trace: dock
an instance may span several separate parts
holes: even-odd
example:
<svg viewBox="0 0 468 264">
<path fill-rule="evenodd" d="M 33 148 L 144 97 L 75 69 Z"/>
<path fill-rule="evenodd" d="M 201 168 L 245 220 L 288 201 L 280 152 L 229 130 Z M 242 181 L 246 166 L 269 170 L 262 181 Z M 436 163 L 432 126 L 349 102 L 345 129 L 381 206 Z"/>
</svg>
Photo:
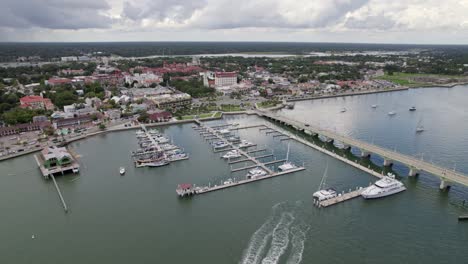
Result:
<svg viewBox="0 0 468 264">
<path fill-rule="evenodd" d="M 51 177 L 52 179 L 58 194 L 61 201 L 63 207 L 66 213 L 68 212 L 68 208 L 63 197 L 59 187 L 56 181 L 54 176 L 52 174 Z"/>
<path fill-rule="evenodd" d="M 326 207 L 330 206 L 349 200 L 353 199 L 362 195 L 360 194 L 366 189 L 364 188 L 359 188 L 355 190 L 345 193 L 340 194 L 336 197 L 329 199 L 321 201 L 317 203 L 318 207 Z"/>
<path fill-rule="evenodd" d="M 461 221 L 468 221 L 468 215 L 462 215 L 458 217 L 458 220 Z"/>
<path fill-rule="evenodd" d="M 285 175 L 299 171 L 305 170 L 304 166 L 285 171 L 276 172 L 266 166 L 269 165 L 286 161 L 285 159 L 266 162 L 262 162 L 258 159 L 275 156 L 271 153 L 255 157 L 250 155 L 250 153 L 256 153 L 266 151 L 266 148 L 253 150 L 249 151 L 248 148 L 258 145 L 253 143 L 250 147 L 240 148 L 228 141 L 211 127 L 201 125 L 201 127 L 206 128 L 200 134 L 209 133 L 220 140 L 225 141 L 228 145 L 226 148 L 218 150 L 212 150 L 215 152 L 223 152 L 233 150 L 237 150 L 244 158 L 232 161 L 228 159 L 228 164 L 234 164 L 244 162 L 251 162 L 254 164 L 238 168 L 231 168 L 231 172 L 236 172 L 255 168 L 259 167 L 266 171 L 267 175 L 251 178 L 247 178 L 243 180 L 230 179 L 218 186 L 216 185 L 212 187 L 210 186 L 196 187 L 189 184 L 182 184 L 180 189 L 176 189 L 176 193 L 181 197 L 201 194 L 237 186 L 248 183 L 266 179 L 278 176 Z M 238 127 L 237 129 L 253 128 L 260 127 L 264 128 L 266 125 L 253 125 L 255 126 L 243 127 Z M 202 131 L 200 128 L 199 131 Z"/>
</svg>

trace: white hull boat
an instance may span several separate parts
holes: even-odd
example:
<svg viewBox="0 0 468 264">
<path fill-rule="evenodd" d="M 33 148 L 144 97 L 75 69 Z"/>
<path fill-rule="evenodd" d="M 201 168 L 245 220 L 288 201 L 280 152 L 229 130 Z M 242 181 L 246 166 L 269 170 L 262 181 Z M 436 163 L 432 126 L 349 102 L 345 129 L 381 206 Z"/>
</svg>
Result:
<svg viewBox="0 0 468 264">
<path fill-rule="evenodd" d="M 360 195 L 366 199 L 374 199 L 392 195 L 406 190 L 406 187 L 400 181 L 396 180 L 394 175 L 389 173 L 388 175 L 383 178 L 379 180 L 369 187 L 366 188 Z"/>
</svg>

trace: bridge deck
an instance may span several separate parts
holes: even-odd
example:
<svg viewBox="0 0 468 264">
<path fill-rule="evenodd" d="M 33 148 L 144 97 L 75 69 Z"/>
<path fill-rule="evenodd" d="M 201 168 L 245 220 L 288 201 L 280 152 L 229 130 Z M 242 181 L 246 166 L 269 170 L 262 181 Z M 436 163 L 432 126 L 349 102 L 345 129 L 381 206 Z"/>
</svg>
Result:
<svg viewBox="0 0 468 264">
<path fill-rule="evenodd" d="M 283 116 L 279 116 L 271 113 L 256 111 L 259 116 L 262 116 L 285 123 L 297 128 L 298 130 L 302 130 L 307 133 L 318 134 L 341 142 L 344 144 L 356 147 L 364 151 L 376 154 L 386 159 L 399 162 L 417 170 L 424 171 L 437 176 L 446 181 L 457 183 L 463 185 L 468 186 L 468 176 L 456 171 L 445 168 L 395 151 L 386 149 L 382 147 L 345 136 L 323 129 L 310 125 L 306 126 L 305 123 L 300 122 Z"/>
</svg>

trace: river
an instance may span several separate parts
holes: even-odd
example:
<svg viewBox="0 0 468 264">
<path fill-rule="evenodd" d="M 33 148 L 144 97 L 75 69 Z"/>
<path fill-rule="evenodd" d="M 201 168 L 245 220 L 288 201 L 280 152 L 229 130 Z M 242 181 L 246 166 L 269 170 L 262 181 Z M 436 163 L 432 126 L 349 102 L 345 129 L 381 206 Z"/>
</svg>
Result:
<svg viewBox="0 0 468 264">
<path fill-rule="evenodd" d="M 262 263 L 409 263 L 455 263 L 468 258 L 468 224 L 457 222 L 457 216 L 468 211 L 461 206 L 461 201 L 468 198 L 468 188 L 455 186 L 448 192 L 438 191 L 438 178 L 424 173 L 416 178 L 405 177 L 406 168 L 395 163 L 394 169 L 407 187 L 407 191 L 384 199 L 368 201 L 358 198 L 329 208 L 317 209 L 312 204 L 312 193 L 318 188 L 327 162 L 329 166 L 327 184 L 341 191 L 370 184 L 376 178 L 297 142 L 290 141 L 290 159 L 308 168 L 303 171 L 187 199 L 178 199 L 175 190 L 178 183 L 216 184 L 231 177 L 242 177 L 241 173 L 230 175 L 228 166 L 192 128 L 192 123 L 161 128 L 162 132 L 172 137 L 173 141 L 191 155 L 190 159 L 159 168 L 134 168 L 128 153 L 138 147 L 134 131 L 117 132 L 96 136 L 70 145 L 80 155 L 81 171 L 79 175 L 68 175 L 56 178 L 71 211 L 65 215 L 52 182 L 44 180 L 40 175 L 32 154 L 0 163 L 0 204 L 2 219 L 0 223 L 0 263 Z M 409 154 L 425 153 L 424 158 L 467 173 L 468 125 L 468 86 L 451 88 L 433 88 L 297 102 L 294 110 L 279 110 L 281 114 Z M 271 149 L 279 159 L 285 156 L 288 144 L 254 128 L 238 131 L 239 136 Z M 239 115 L 208 123 L 238 122 L 242 125 L 259 124 L 267 121 L 255 116 Z M 427 130 L 416 136 L 415 128 L 420 119 Z M 118 172 L 120 165 L 128 169 L 123 177 Z M 392 118 L 386 114 L 391 109 L 397 112 Z M 373 163 L 381 164 L 381 160 L 372 156 Z M 413 104 L 418 109 L 414 112 L 407 111 Z M 348 110 L 344 114 L 339 111 L 344 107 Z M 379 104 L 375 110 L 371 104 Z"/>
</svg>

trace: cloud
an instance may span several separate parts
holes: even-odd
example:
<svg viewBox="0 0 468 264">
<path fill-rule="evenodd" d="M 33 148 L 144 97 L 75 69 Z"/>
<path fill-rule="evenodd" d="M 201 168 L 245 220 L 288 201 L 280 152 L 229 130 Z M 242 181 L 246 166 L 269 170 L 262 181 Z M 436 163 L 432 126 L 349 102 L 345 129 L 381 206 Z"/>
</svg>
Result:
<svg viewBox="0 0 468 264">
<path fill-rule="evenodd" d="M 175 23 L 180 23 L 189 18 L 193 15 L 195 11 L 207 5 L 208 4 L 206 0 L 192 0 L 188 1 L 184 0 L 133 0 L 129 1 L 125 1 L 122 13 L 122 17 L 135 21 L 141 21 L 147 19 L 157 22 L 171 21 Z"/>
<path fill-rule="evenodd" d="M 10 0 L 3 0 L 2 7 L 0 10 L 0 27 L 19 28 L 34 28 L 59 29 L 74 29 L 97 28 L 107 28 L 111 27 L 112 19 L 102 13 L 111 8 L 105 0 L 30 0 L 26 1 Z"/>
<path fill-rule="evenodd" d="M 351 18 L 347 19 L 344 25 L 347 29 L 372 30 L 388 30 L 393 29 L 396 25 L 397 27 L 397 22 L 391 18 L 384 15 L 379 16 L 375 15 L 370 15 L 372 16 L 368 16 L 361 18 L 349 17 Z"/>
</svg>

